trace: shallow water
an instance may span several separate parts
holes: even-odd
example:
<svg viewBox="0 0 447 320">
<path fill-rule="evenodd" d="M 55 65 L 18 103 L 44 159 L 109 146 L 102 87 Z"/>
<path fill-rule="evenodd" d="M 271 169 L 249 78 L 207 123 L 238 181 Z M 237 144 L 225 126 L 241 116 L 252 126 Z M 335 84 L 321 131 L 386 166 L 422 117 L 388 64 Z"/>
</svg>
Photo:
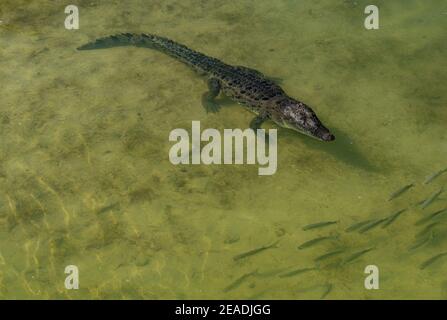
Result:
<svg viewBox="0 0 447 320">
<path fill-rule="evenodd" d="M 226 298 L 281 299 L 319 299 L 333 285 L 325 299 L 380 299 L 447 298 L 446 257 L 421 270 L 420 265 L 432 256 L 447 251 L 446 217 L 438 216 L 438 224 L 422 236 L 416 237 L 427 224 L 414 225 L 418 220 L 447 206 L 445 193 L 423 210 L 417 204 L 447 184 L 447 173 L 424 185 L 425 177 L 447 167 L 446 120 L 446 43 L 447 6 L 438 1 L 374 1 L 380 10 L 380 30 L 366 30 L 363 26 L 367 1 L 241 1 L 237 4 L 224 1 L 80 1 L 80 30 L 64 29 L 64 5 L 48 1 L 3 1 L 0 5 L 1 68 L 0 141 L 0 298 L 67 298 L 222 299 Z M 78 53 L 75 48 L 98 37 L 121 32 L 148 32 L 166 36 L 230 64 L 244 65 L 283 79 L 282 87 L 291 95 L 311 105 L 338 139 L 333 143 L 323 143 L 267 122 L 264 128 L 278 128 L 278 172 L 272 176 L 258 176 L 256 165 L 173 166 L 169 161 L 169 132 L 175 128 L 190 128 L 192 120 L 200 120 L 203 128 L 246 128 L 253 115 L 236 104 L 229 103 L 216 114 L 207 114 L 199 103 L 206 86 L 202 78 L 182 64 L 156 51 L 129 47 Z M 362 233 L 345 231 L 351 224 L 370 219 L 382 219 L 403 208 L 409 208 L 385 229 L 380 225 Z M 365 266 L 376 265 L 380 271 L 380 290 L 365 290 Z M 65 290 L 66 265 L 77 265 L 80 273 L 80 290 Z M 277 242 L 277 247 L 234 262 L 233 256 Z M 298 245 L 320 236 L 335 236 L 300 251 Z M 391 193 L 412 182 L 415 186 L 392 201 L 387 201 Z M 323 221 L 338 221 L 326 227 L 302 231 L 303 226 Z M 320 268 L 288 277 L 280 277 L 290 271 L 316 266 Z M 344 251 L 315 263 L 316 257 L 335 250 Z M 375 248 L 348 263 L 344 263 L 353 253 Z M 407 250 L 428 235 L 433 235 L 418 248 Z"/>
</svg>

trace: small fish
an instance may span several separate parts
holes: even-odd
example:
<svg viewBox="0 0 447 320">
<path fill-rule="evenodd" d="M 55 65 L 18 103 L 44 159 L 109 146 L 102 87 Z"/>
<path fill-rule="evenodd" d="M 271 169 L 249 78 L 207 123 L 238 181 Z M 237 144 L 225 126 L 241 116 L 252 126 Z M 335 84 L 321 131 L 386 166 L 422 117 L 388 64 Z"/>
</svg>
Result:
<svg viewBox="0 0 447 320">
<path fill-rule="evenodd" d="M 325 227 L 330 225 L 338 223 L 338 221 L 323 221 L 325 222 L 321 222 L 307 225 L 302 228 L 303 231 L 305 231 L 313 229 Z"/>
<path fill-rule="evenodd" d="M 376 220 L 370 223 L 363 227 L 359 230 L 359 233 L 364 233 L 378 226 L 382 223 L 387 220 L 387 218 L 383 218 L 383 219 Z"/>
<path fill-rule="evenodd" d="M 240 236 L 238 235 L 231 235 L 227 237 L 224 241 L 225 244 L 233 244 L 239 241 L 240 240 Z"/>
<path fill-rule="evenodd" d="M 447 208 L 444 208 L 444 209 L 437 211 L 429 215 L 422 218 L 415 223 L 415 225 L 420 225 L 425 223 L 445 213 L 447 213 Z"/>
<path fill-rule="evenodd" d="M 278 269 L 273 269 L 257 273 L 257 277 L 263 278 L 267 278 L 278 275 L 279 274 L 284 272 L 290 268 L 283 268 L 285 267 Z"/>
<path fill-rule="evenodd" d="M 298 249 L 303 249 L 308 248 L 321 242 L 322 241 L 331 239 L 335 239 L 337 237 L 333 236 L 323 236 L 305 242 L 299 246 L 298 245 Z"/>
<path fill-rule="evenodd" d="M 281 278 L 290 277 L 301 274 L 307 272 L 315 270 L 317 270 L 317 268 L 313 267 L 311 268 L 304 268 L 298 269 L 285 273 L 281 275 L 278 276 Z"/>
<path fill-rule="evenodd" d="M 418 206 L 420 207 L 427 199 L 428 198 L 424 199 L 415 204 L 416 208 Z M 436 201 L 444 200 L 446 199 L 438 198 L 437 197 Z"/>
<path fill-rule="evenodd" d="M 427 199 L 424 199 L 420 201 L 415 204 L 414 206 L 419 206 L 423 204 Z"/>
<path fill-rule="evenodd" d="M 398 190 L 392 193 L 389 198 L 388 201 L 390 201 L 400 196 L 404 193 L 410 189 L 414 186 L 413 182 L 412 184 L 405 185 L 405 186 Z"/>
<path fill-rule="evenodd" d="M 320 299 L 324 299 L 332 290 L 333 288 L 333 284 L 328 284 L 325 286 L 325 290 L 320 298 Z"/>
<path fill-rule="evenodd" d="M 442 188 L 427 199 L 421 204 L 421 209 L 425 209 L 427 207 L 437 199 L 440 194 L 444 191 L 444 190 L 443 186 Z"/>
<path fill-rule="evenodd" d="M 118 202 L 116 202 L 104 207 L 103 207 L 96 211 L 96 215 L 97 213 L 98 215 L 115 209 L 120 208 L 120 203 Z"/>
<path fill-rule="evenodd" d="M 387 227 L 395 221 L 401 214 L 407 210 L 407 208 L 406 208 L 398 211 L 391 215 L 387 220 L 382 226 L 382 228 L 386 228 Z"/>
<path fill-rule="evenodd" d="M 343 264 L 346 264 L 351 262 L 359 258 L 365 254 L 375 249 L 376 248 L 370 248 L 360 251 L 354 253 L 348 257 L 343 261 Z"/>
<path fill-rule="evenodd" d="M 429 176 L 428 176 L 424 182 L 424 184 L 428 184 L 441 175 L 446 172 L 447 172 L 447 168 L 436 172 Z"/>
<path fill-rule="evenodd" d="M 347 232 L 351 232 L 356 230 L 373 221 L 376 221 L 373 219 L 369 219 L 371 220 L 367 220 L 356 223 L 352 225 L 346 229 L 344 230 Z"/>
<path fill-rule="evenodd" d="M 424 238 L 417 242 L 415 244 L 408 248 L 409 251 L 412 251 L 428 243 L 432 240 L 434 236 L 432 231 L 426 238 Z"/>
<path fill-rule="evenodd" d="M 426 268 L 430 265 L 432 264 L 441 258 L 445 256 L 447 256 L 447 252 L 443 252 L 443 253 L 438 254 L 432 257 L 424 262 L 420 265 L 420 269 L 422 270 Z"/>
<path fill-rule="evenodd" d="M 270 245 L 265 246 L 251 250 L 247 252 L 234 256 L 232 260 L 237 261 L 248 257 L 259 253 L 268 249 L 277 247 L 277 243 L 280 241 L 278 239 L 277 241 Z"/>
<path fill-rule="evenodd" d="M 339 250 L 335 250 L 322 255 L 314 259 L 315 262 L 318 262 L 329 258 L 342 253 L 346 250 L 343 249 L 337 249 Z"/>
<path fill-rule="evenodd" d="M 238 287 L 245 281 L 249 278 L 257 274 L 258 270 L 256 270 L 245 274 L 238 278 L 229 285 L 223 289 L 223 292 L 227 292 L 237 288 Z"/>
</svg>

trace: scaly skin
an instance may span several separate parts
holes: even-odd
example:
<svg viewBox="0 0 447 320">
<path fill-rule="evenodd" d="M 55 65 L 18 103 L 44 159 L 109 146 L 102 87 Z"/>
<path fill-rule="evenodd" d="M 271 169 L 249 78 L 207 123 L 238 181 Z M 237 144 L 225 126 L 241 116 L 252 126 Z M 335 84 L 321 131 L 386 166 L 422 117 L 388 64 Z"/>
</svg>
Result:
<svg viewBox="0 0 447 320">
<path fill-rule="evenodd" d="M 100 49 L 121 46 L 132 46 L 152 48 L 165 53 L 185 63 L 203 75 L 208 76 L 208 85 L 210 91 L 203 96 L 203 103 L 208 111 L 217 111 L 218 107 L 214 99 L 221 91 L 233 100 L 243 105 L 249 110 L 257 115 L 249 125 L 254 129 L 259 128 L 264 121 L 270 119 L 282 127 L 289 128 L 323 141 L 331 141 L 336 139 L 321 122 L 309 106 L 290 97 L 284 92 L 280 86 L 258 71 L 240 66 L 231 66 L 219 60 L 205 55 L 166 38 L 149 34 L 134 34 L 126 33 L 102 38 L 77 48 L 82 50 Z"/>
</svg>

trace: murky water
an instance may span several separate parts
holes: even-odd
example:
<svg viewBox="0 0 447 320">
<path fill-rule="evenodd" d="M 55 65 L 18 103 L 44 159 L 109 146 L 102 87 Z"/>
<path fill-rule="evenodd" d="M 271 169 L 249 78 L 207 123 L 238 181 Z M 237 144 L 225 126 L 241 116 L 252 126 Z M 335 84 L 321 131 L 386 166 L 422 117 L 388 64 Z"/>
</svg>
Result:
<svg viewBox="0 0 447 320">
<path fill-rule="evenodd" d="M 99 1 L 76 1 L 80 11 L 80 30 L 65 30 L 65 4 L 48 1 L 3 1 L 0 5 L 1 77 L 0 132 L 0 298 L 119 298 L 170 299 L 197 298 L 376 299 L 447 298 L 446 258 L 441 257 L 424 268 L 423 262 L 447 250 L 447 214 L 420 221 L 447 206 L 447 194 L 442 194 L 423 210 L 420 203 L 447 183 L 447 173 L 424 185 L 425 177 L 447 167 L 446 99 L 447 5 L 439 1 L 374 1 L 380 10 L 380 30 L 364 29 L 364 9 L 371 1 L 226 1 Z M 322 143 L 285 129 L 278 129 L 278 172 L 272 176 L 258 176 L 256 165 L 173 166 L 168 160 L 170 130 L 191 127 L 191 120 L 200 120 L 203 128 L 246 128 L 253 115 L 236 104 L 228 103 L 216 114 L 207 114 L 199 103 L 206 86 L 204 80 L 184 65 L 160 53 L 136 47 L 80 52 L 75 48 L 98 37 L 120 32 L 147 32 L 166 36 L 231 64 L 244 65 L 283 79 L 282 86 L 289 94 L 311 105 L 327 126 L 333 129 L 338 139 L 333 143 Z M 365 290 L 365 266 L 374 265 L 379 268 L 380 290 Z M 67 290 L 64 286 L 66 265 L 79 267 L 79 290 Z M 370 219 L 383 219 L 404 208 L 408 208 L 386 227 L 388 221 L 347 232 L 349 226 Z M 234 262 L 236 255 L 279 241 L 275 247 Z M 331 225 L 304 231 L 303 226 L 324 221 L 338 221 Z M 391 193 L 413 182 L 413 188 L 388 202 Z M 297 247 L 306 241 L 325 236 L 331 237 L 302 250 Z M 315 268 L 307 272 L 288 274 L 295 269 Z M 318 258 L 339 249 L 340 253 Z M 264 128 L 278 128 L 269 122 Z"/>
</svg>

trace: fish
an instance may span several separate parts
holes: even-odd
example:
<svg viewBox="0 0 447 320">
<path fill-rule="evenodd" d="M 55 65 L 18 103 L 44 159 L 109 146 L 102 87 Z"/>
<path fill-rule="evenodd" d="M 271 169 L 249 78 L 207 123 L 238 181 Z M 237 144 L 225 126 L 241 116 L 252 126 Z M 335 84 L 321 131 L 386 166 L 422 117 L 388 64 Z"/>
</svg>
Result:
<svg viewBox="0 0 447 320">
<path fill-rule="evenodd" d="M 421 209 L 425 209 L 427 207 L 437 199 L 442 192 L 443 194 L 444 189 L 442 186 L 440 190 L 436 192 L 422 203 L 421 205 Z"/>
<path fill-rule="evenodd" d="M 323 236 L 305 242 L 299 246 L 298 245 L 298 249 L 303 249 L 308 248 L 321 242 L 321 241 L 333 239 L 338 238 L 335 236 Z"/>
<path fill-rule="evenodd" d="M 400 196 L 404 193 L 406 192 L 413 187 L 414 187 L 414 184 L 412 183 L 407 185 L 406 185 L 400 189 L 392 193 L 389 198 L 388 201 L 390 201 Z"/>
<path fill-rule="evenodd" d="M 249 278 L 257 274 L 258 272 L 258 270 L 256 270 L 245 274 L 238 278 L 229 285 L 223 289 L 223 292 L 228 292 L 238 287 L 245 281 Z"/>
<path fill-rule="evenodd" d="M 418 241 L 414 244 L 408 248 L 408 251 L 412 251 L 424 245 L 429 243 L 429 242 L 433 240 L 434 236 L 432 231 L 428 236 Z"/>
<path fill-rule="evenodd" d="M 426 233 L 430 231 L 435 227 L 440 224 L 438 223 L 440 222 L 434 222 L 428 225 L 422 230 L 417 234 L 415 236 L 416 238 L 420 238 L 420 237 L 425 235 Z"/>
<path fill-rule="evenodd" d="M 344 252 L 346 250 L 342 249 L 338 249 L 324 254 L 314 259 L 315 262 L 318 262 L 329 258 L 340 254 Z"/>
<path fill-rule="evenodd" d="M 338 223 L 338 221 L 323 221 L 325 222 L 321 222 L 307 225 L 302 228 L 303 231 L 305 231 L 313 229 L 325 227 L 330 225 Z"/>
<path fill-rule="evenodd" d="M 262 278 L 267 278 L 278 275 L 279 274 L 284 272 L 290 268 L 282 267 L 284 268 L 277 269 L 273 269 L 257 273 L 257 277 Z"/>
<path fill-rule="evenodd" d="M 447 168 L 444 169 L 439 171 L 438 171 L 427 177 L 426 179 L 423 183 L 424 185 L 425 183 L 425 185 L 430 183 L 438 177 L 444 173 L 447 172 Z"/>
<path fill-rule="evenodd" d="M 361 228 L 358 232 L 360 233 L 364 233 L 378 226 L 382 223 L 386 221 L 389 218 L 384 218 L 382 219 L 376 220 L 372 222 Z"/>
<path fill-rule="evenodd" d="M 415 204 L 414 206 L 419 206 L 423 204 L 427 199 L 424 199 L 420 201 Z"/>
<path fill-rule="evenodd" d="M 382 226 L 382 228 L 386 228 L 387 227 L 391 224 L 403 213 L 408 209 L 406 208 L 404 209 L 402 209 L 396 212 L 389 217 Z"/>
<path fill-rule="evenodd" d="M 432 257 L 425 261 L 420 265 L 420 269 L 422 270 L 426 268 L 441 258 L 445 256 L 447 256 L 447 252 L 443 252 L 443 253 L 438 254 Z"/>
<path fill-rule="evenodd" d="M 415 206 L 418 207 L 419 205 L 419 207 L 428 199 L 426 198 L 416 203 Z M 437 198 L 437 199 L 434 200 L 436 201 L 442 200 L 441 198 Z"/>
<path fill-rule="evenodd" d="M 301 274 L 307 272 L 316 270 L 319 269 L 314 267 L 311 267 L 307 268 L 303 268 L 294 270 L 283 274 L 279 275 L 280 278 L 290 277 Z"/>
<path fill-rule="evenodd" d="M 372 247 L 372 248 L 365 249 L 354 253 L 348 257 L 343 261 L 343 264 L 347 264 L 356 260 L 365 254 L 375 249 L 375 248 Z"/>
<path fill-rule="evenodd" d="M 345 230 L 346 232 L 350 232 L 355 231 L 359 229 L 365 225 L 370 223 L 371 222 L 376 220 L 374 219 L 370 219 L 368 220 L 362 221 L 354 224 L 352 225 L 346 229 Z"/>
<path fill-rule="evenodd" d="M 416 221 L 415 225 L 420 225 L 425 223 L 445 213 L 447 213 L 447 208 L 443 208 L 445 209 L 439 210 L 437 211 Z"/>
<path fill-rule="evenodd" d="M 277 245 L 279 242 L 279 240 L 278 240 L 270 245 L 265 246 L 248 251 L 237 255 L 233 257 L 233 260 L 236 261 L 246 258 L 264 251 L 269 249 L 277 247 Z"/>
</svg>

